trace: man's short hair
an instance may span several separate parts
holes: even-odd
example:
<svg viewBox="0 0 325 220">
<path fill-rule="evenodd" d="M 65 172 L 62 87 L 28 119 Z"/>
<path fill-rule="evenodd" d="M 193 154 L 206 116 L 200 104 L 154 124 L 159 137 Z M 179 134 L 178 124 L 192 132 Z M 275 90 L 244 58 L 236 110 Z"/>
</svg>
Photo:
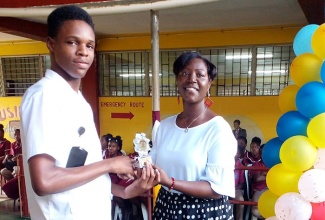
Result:
<svg viewBox="0 0 325 220">
<path fill-rule="evenodd" d="M 52 38 L 56 37 L 60 29 L 65 21 L 74 20 L 80 20 L 86 22 L 94 31 L 94 24 L 90 15 L 83 9 L 79 7 L 72 5 L 65 5 L 67 6 L 62 6 L 57 8 L 53 11 L 50 14 L 47 19 L 48 31 L 48 36 Z"/>
<path fill-rule="evenodd" d="M 240 120 L 236 119 L 236 121 L 235 119 L 233 123 L 238 123 L 240 126 Z"/>
</svg>

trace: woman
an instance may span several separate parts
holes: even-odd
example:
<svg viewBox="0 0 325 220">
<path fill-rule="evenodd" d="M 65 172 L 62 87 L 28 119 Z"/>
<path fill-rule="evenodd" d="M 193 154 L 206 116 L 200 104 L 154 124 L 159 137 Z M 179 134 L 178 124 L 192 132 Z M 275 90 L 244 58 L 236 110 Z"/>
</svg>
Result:
<svg viewBox="0 0 325 220">
<path fill-rule="evenodd" d="M 227 219 L 233 219 L 231 204 L 229 204 L 228 196 L 235 197 L 234 174 L 234 159 L 237 149 L 237 142 L 232 133 L 231 127 L 226 121 L 208 108 L 210 106 L 211 100 L 206 105 L 205 97 L 209 94 L 209 90 L 212 82 L 216 75 L 216 68 L 213 64 L 196 52 L 187 52 L 180 55 L 174 63 L 173 71 L 176 76 L 176 80 L 178 91 L 183 100 L 183 112 L 177 115 L 168 118 L 162 121 L 153 137 L 154 142 L 151 154 L 154 163 L 160 171 L 161 181 L 162 186 L 159 192 L 156 202 L 153 219 L 208 219 L 212 218 Z"/>
</svg>

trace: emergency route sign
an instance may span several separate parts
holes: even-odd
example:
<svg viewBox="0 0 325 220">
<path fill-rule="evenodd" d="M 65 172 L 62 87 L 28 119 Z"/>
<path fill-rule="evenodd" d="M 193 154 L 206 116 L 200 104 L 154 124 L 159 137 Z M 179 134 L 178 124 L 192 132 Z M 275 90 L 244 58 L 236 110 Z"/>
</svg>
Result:
<svg viewBox="0 0 325 220">
<path fill-rule="evenodd" d="M 121 135 L 123 142 L 122 148 L 128 153 L 133 153 L 133 144 L 132 142 L 137 132 L 141 132 L 145 133 L 148 138 L 151 139 L 152 125 L 152 97 L 100 97 L 99 100 L 100 136 L 110 133 L 114 136 Z M 160 99 L 161 109 L 164 110 L 164 114 L 160 114 L 162 120 L 163 119 L 171 115 L 179 113 L 182 109 L 182 105 L 177 105 L 177 99 L 174 97 L 165 97 Z M 174 105 L 170 103 L 176 103 Z"/>
</svg>

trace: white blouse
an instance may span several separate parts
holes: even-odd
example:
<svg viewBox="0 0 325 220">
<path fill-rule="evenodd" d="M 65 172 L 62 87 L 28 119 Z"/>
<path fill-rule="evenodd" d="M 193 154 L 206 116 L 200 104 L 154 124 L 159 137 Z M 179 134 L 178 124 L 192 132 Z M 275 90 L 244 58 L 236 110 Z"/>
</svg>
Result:
<svg viewBox="0 0 325 220">
<path fill-rule="evenodd" d="M 234 167 L 235 163 L 234 159 L 237 149 L 237 142 L 233 134 L 230 126 L 221 116 L 217 116 L 202 124 L 188 129 L 186 134 L 185 129 L 177 126 L 176 123 L 177 114 L 162 121 L 157 130 L 156 134 L 153 138 L 154 142 L 151 154 L 154 163 L 165 171 L 169 177 L 173 177 L 177 180 L 196 181 L 207 181 L 211 184 L 211 188 L 218 194 L 235 197 L 234 172 Z M 175 189 L 174 192 L 179 193 Z"/>
</svg>

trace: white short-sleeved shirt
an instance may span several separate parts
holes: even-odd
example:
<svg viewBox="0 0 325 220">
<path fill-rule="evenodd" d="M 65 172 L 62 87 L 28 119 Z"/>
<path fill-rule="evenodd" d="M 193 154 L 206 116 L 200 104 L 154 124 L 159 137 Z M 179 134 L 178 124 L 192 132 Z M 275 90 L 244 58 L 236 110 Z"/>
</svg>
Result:
<svg viewBox="0 0 325 220">
<path fill-rule="evenodd" d="M 173 177 L 178 180 L 195 181 L 205 180 L 209 182 L 212 188 L 216 193 L 232 197 L 235 197 L 234 174 L 234 167 L 235 163 L 234 159 L 237 149 L 237 142 L 233 135 L 230 125 L 219 115 L 202 124 L 188 129 L 186 134 L 185 129 L 177 126 L 176 123 L 177 114 L 162 121 L 154 138 L 153 148 L 151 154 L 154 163 L 165 171 L 169 177 Z M 179 193 L 175 189 L 174 192 Z"/>
<path fill-rule="evenodd" d="M 88 183 L 74 189 L 60 193 L 44 196 L 37 196 L 31 186 L 30 173 L 29 171 L 28 160 L 32 157 L 39 154 L 47 154 L 54 158 L 56 166 L 61 167 L 66 167 L 67 160 L 72 146 L 80 146 L 86 150 L 88 154 L 85 164 L 88 164 L 102 160 L 100 140 L 97 133 L 93 119 L 93 113 L 90 106 L 86 101 L 80 92 L 74 91 L 68 83 L 60 76 L 51 70 L 47 70 L 45 76 L 38 82 L 29 88 L 23 97 L 20 110 L 21 116 L 21 136 L 23 147 L 24 169 L 28 199 L 29 210 L 32 218 L 36 220 L 51 219 L 64 220 L 101 219 L 111 219 L 111 182 L 108 174 L 103 175 Z M 78 130 L 81 127 L 85 127 L 85 132 L 79 137 Z"/>
</svg>

